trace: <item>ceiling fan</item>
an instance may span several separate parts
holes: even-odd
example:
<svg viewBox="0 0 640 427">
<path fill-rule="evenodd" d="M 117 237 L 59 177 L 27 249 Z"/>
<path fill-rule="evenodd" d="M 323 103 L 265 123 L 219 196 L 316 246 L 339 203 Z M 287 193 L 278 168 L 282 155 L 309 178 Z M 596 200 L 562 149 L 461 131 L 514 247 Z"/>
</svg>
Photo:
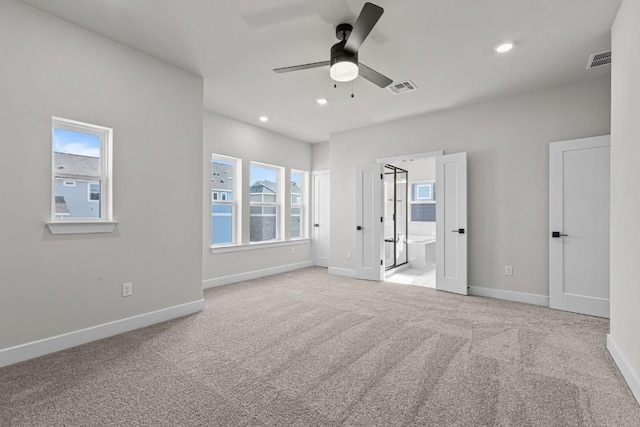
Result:
<svg viewBox="0 0 640 427">
<path fill-rule="evenodd" d="M 354 25 L 343 23 L 336 27 L 336 36 L 340 41 L 331 47 L 330 61 L 325 61 L 273 69 L 277 73 L 283 73 L 321 67 L 330 66 L 330 77 L 337 82 L 346 82 L 354 80 L 359 75 L 382 88 L 389 86 L 393 81 L 387 77 L 363 64 L 358 61 L 358 50 L 380 18 L 384 12 L 384 9 L 367 1 L 364 6 Z"/>
</svg>

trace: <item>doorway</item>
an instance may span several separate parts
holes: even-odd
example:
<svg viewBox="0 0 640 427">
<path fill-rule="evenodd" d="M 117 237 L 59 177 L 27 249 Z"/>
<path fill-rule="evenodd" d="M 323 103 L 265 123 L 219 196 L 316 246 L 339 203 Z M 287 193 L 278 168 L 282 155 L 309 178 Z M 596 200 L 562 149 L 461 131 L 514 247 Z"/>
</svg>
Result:
<svg viewBox="0 0 640 427">
<path fill-rule="evenodd" d="M 386 166 L 403 172 L 396 187 L 396 195 L 404 190 L 401 201 L 397 196 L 395 202 L 396 211 L 400 210 L 400 214 L 396 213 L 395 222 L 390 214 L 391 206 L 391 199 L 386 188 L 391 188 L 389 172 L 385 172 L 385 201 L 387 209 L 385 213 L 385 256 L 392 249 L 398 254 L 404 255 L 402 268 L 387 268 L 384 281 L 435 288 L 436 282 L 436 261 L 435 257 L 436 235 L 436 170 L 435 157 L 427 157 L 400 161 L 391 163 Z M 388 248 L 393 244 L 389 243 L 390 225 L 405 225 L 401 230 L 395 233 L 395 240 L 404 244 L 404 248 Z"/>
<path fill-rule="evenodd" d="M 376 281 L 386 280 L 384 263 L 385 257 L 385 249 L 384 216 L 385 212 L 384 187 L 384 165 L 396 162 L 411 162 L 422 158 L 435 157 L 436 182 L 438 180 L 438 201 L 435 205 L 436 220 L 436 233 L 431 237 L 435 245 L 436 289 L 468 295 L 467 266 L 467 165 L 465 152 L 445 155 L 441 152 L 429 153 L 383 159 L 378 159 L 377 164 L 361 165 L 356 168 L 356 213 L 355 278 Z M 409 194 L 414 190 L 421 200 L 430 196 L 428 187 L 416 187 L 412 190 L 408 187 Z M 407 254 L 411 257 L 411 232 L 409 227 L 409 237 L 407 241 Z M 399 168 L 409 170 L 408 177 L 412 175 L 406 164 Z M 411 208 L 417 211 L 428 209 L 424 207 Z M 408 210 L 406 214 L 419 215 Z M 432 191 L 433 197 L 437 193 Z M 420 240 L 420 244 L 427 243 Z"/>
<path fill-rule="evenodd" d="M 312 176 L 313 212 L 312 219 L 313 231 L 314 266 L 329 267 L 330 251 L 330 171 L 325 170 L 313 171 Z"/>
</svg>

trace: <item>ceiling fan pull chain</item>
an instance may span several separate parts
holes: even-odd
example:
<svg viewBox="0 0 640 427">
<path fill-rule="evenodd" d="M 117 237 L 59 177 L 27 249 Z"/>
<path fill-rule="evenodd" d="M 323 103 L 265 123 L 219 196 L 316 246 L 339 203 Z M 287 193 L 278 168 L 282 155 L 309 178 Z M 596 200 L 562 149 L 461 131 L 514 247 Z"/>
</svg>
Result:
<svg viewBox="0 0 640 427">
<path fill-rule="evenodd" d="M 351 92 L 351 98 L 354 98 L 355 97 L 353 88 L 354 84 L 354 83 L 353 79 L 351 82 L 352 86 L 351 90 L 352 94 Z"/>
</svg>

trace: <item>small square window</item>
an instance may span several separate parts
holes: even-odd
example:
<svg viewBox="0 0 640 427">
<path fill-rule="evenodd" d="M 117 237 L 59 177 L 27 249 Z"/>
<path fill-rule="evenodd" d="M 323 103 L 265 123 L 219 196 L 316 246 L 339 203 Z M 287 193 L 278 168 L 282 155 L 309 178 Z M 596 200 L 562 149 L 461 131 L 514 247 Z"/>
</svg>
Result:
<svg viewBox="0 0 640 427">
<path fill-rule="evenodd" d="M 91 183 L 91 181 L 88 185 L 89 191 L 89 196 L 88 200 L 97 202 L 100 201 L 100 184 L 99 182 L 95 182 Z"/>
</svg>

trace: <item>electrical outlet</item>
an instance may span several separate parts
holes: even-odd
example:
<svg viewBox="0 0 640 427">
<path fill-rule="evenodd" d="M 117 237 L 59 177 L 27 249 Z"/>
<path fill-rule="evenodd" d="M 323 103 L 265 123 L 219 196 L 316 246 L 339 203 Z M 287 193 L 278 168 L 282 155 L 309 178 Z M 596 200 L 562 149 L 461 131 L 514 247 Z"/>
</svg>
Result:
<svg viewBox="0 0 640 427">
<path fill-rule="evenodd" d="M 347 251 L 346 255 L 348 259 L 351 259 L 352 257 L 352 253 L 351 251 Z"/>
<path fill-rule="evenodd" d="M 131 283 L 123 283 L 122 286 L 122 295 L 123 297 L 127 297 L 132 295 L 133 288 L 133 284 Z"/>
<path fill-rule="evenodd" d="M 506 265 L 504 270 L 504 274 L 508 276 L 512 276 L 513 274 L 513 268 L 514 267 Z"/>
<path fill-rule="evenodd" d="M 295 247 L 291 247 L 291 254 L 295 254 Z"/>
</svg>

